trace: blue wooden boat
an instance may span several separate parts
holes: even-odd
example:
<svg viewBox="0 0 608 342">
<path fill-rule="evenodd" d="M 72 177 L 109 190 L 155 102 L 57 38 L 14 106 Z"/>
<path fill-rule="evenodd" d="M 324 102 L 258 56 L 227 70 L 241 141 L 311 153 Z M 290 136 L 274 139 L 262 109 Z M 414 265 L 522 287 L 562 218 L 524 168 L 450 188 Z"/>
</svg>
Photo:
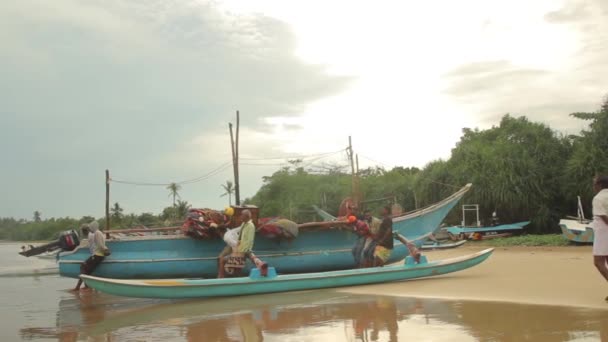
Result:
<svg viewBox="0 0 608 342">
<path fill-rule="evenodd" d="M 445 249 L 455 248 L 461 246 L 466 243 L 467 240 L 461 240 L 459 241 L 452 241 L 442 242 L 428 241 L 422 244 L 423 245 L 419 248 L 423 250 Z"/>
<path fill-rule="evenodd" d="M 486 260 L 492 253 L 494 249 L 487 249 L 477 253 L 460 257 L 432 262 L 426 262 L 425 258 L 418 264 L 414 264 L 411 257 L 406 258 L 406 262 L 402 265 L 301 274 L 277 275 L 274 268 L 269 268 L 268 277 L 261 277 L 257 269 L 252 270 L 249 277 L 222 279 L 181 279 L 135 280 L 113 279 L 85 275 L 80 276 L 88 286 L 99 291 L 115 295 L 131 297 L 175 299 L 184 298 L 201 298 L 258 294 L 348 286 L 380 283 L 435 276 L 460 271 L 474 266 Z"/>
<path fill-rule="evenodd" d="M 525 221 L 523 222 L 513 223 L 487 227 L 486 226 L 474 227 L 470 227 L 454 226 L 443 228 L 448 232 L 454 235 L 458 235 L 462 233 L 466 235 L 477 233 L 505 232 L 511 232 L 519 230 L 522 230 L 524 226 L 528 225 L 531 221 Z"/>
<path fill-rule="evenodd" d="M 158 236 L 127 237 L 121 240 L 113 239 L 107 241 L 107 245 L 113 253 L 104 260 L 93 274 L 100 277 L 127 279 L 189 278 L 196 277 L 213 277 L 217 275 L 217 257 L 226 244 L 221 240 L 196 240 L 183 236 Z M 297 238 L 291 241 L 276 242 L 259 235 L 255 237 L 254 250 L 258 257 L 274 267 L 281 273 L 294 273 L 317 272 L 354 268 L 355 266 L 351 251 L 358 237 L 349 230 L 340 228 L 333 229 L 301 230 Z M 467 184 L 463 188 L 441 201 L 425 208 L 393 218 L 393 230 L 411 240 L 425 236 L 435 230 L 449 212 L 470 188 L 472 184 Z M 80 264 L 90 255 L 87 246 L 81 246 L 70 252 L 62 252 L 59 257 L 59 269 L 62 276 L 77 278 L 80 273 Z M 408 253 L 407 247 L 400 243 L 396 243 L 389 262 L 396 262 L 405 258 Z"/>
<path fill-rule="evenodd" d="M 563 219 L 560 222 L 560 227 L 562 232 L 562 236 L 566 239 L 573 242 L 583 244 L 592 244 L 594 240 L 594 231 L 590 225 L 590 221 L 584 221 Z"/>
<path fill-rule="evenodd" d="M 441 228 L 441 231 L 456 236 L 460 236 L 464 238 L 469 238 L 474 236 L 472 235 L 478 233 L 482 235 L 476 238 L 484 239 L 489 238 L 508 236 L 515 232 L 522 230 L 524 226 L 528 225 L 530 221 L 519 222 L 517 223 L 487 226 L 482 226 L 479 217 L 479 204 L 464 204 L 462 207 L 462 224 L 458 226 L 454 226 Z M 476 221 L 476 225 L 472 226 L 465 226 L 466 222 L 466 212 L 471 211 L 475 212 Z M 497 223 L 498 219 L 496 216 L 496 211 L 493 214 L 493 222 Z"/>
</svg>

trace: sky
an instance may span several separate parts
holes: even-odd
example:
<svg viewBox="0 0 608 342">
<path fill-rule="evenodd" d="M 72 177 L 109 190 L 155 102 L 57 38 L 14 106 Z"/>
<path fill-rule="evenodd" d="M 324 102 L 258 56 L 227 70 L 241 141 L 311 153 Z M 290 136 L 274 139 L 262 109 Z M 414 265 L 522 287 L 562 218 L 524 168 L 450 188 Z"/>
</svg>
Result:
<svg viewBox="0 0 608 342">
<path fill-rule="evenodd" d="M 464 127 L 490 128 L 505 114 L 524 115 L 564 133 L 577 133 L 585 124 L 567 115 L 575 111 L 595 111 L 608 91 L 608 2 L 601 0 L 552 0 L 520 1 L 479 0 L 406 2 L 398 1 L 149 0 L 143 1 L 94 0 L 23 0 L 0 2 L 0 153 L 4 162 L 0 170 L 0 215 L 30 219 L 36 209 L 47 217 L 103 215 L 105 195 L 105 170 L 109 168 L 112 180 L 160 185 L 148 186 L 111 182 L 111 203 L 119 202 L 126 212 L 158 212 L 172 203 L 163 184 L 185 181 L 179 195 L 195 207 L 223 208 L 228 203 L 220 184 L 232 179 L 229 122 L 235 122 L 236 110 L 240 111 L 241 198 L 252 197 L 262 184 L 262 177 L 273 173 L 291 158 L 302 157 L 309 168 L 326 163 L 347 163 L 344 151 L 350 135 L 362 168 L 377 165 L 389 168 L 397 165 L 422 167 L 432 160 L 448 158 Z"/>
</svg>

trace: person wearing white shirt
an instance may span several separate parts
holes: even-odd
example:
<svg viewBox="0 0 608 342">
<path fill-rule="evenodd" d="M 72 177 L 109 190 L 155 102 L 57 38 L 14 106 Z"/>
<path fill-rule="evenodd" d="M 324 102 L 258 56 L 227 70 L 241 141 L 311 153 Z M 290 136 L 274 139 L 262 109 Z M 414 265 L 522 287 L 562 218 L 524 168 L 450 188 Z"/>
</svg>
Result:
<svg viewBox="0 0 608 342">
<path fill-rule="evenodd" d="M 598 176 L 594 178 L 593 188 L 596 193 L 592 203 L 593 211 L 593 221 L 594 239 L 593 246 L 594 264 L 602 276 L 608 281 L 608 196 L 608 176 Z M 606 297 L 606 301 L 608 301 L 608 297 Z"/>
</svg>

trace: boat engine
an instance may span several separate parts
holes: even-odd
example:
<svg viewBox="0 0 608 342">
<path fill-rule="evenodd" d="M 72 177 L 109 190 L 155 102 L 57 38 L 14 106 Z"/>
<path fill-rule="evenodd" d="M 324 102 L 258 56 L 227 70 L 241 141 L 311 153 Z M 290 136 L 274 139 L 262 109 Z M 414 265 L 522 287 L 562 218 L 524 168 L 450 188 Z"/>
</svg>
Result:
<svg viewBox="0 0 608 342">
<path fill-rule="evenodd" d="M 51 252 L 55 250 L 60 249 L 63 251 L 71 251 L 75 249 L 80 243 L 79 237 L 78 233 L 74 230 L 69 230 L 60 233 L 58 239 L 49 243 L 42 245 L 36 246 L 27 250 L 18 253 L 22 255 L 28 257 L 38 255 L 47 252 Z"/>
</svg>

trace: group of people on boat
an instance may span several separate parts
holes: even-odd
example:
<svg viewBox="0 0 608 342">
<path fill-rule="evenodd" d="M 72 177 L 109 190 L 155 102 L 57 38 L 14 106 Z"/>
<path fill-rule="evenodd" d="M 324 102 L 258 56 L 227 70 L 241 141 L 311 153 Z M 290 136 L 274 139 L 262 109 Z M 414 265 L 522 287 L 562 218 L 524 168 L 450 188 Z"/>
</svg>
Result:
<svg viewBox="0 0 608 342">
<path fill-rule="evenodd" d="M 338 220 L 348 222 L 347 226 L 359 236 L 352 250 L 353 257 L 357 267 L 362 268 L 384 266 L 390 258 L 394 247 L 394 238 L 390 206 L 386 206 L 381 209 L 381 220 L 372 216 L 371 211 L 367 210 L 361 215 L 355 205 L 349 207 L 348 214 Z M 229 207 L 211 221 L 208 226 L 220 234 L 226 245 L 218 256 L 218 278 L 223 278 L 227 275 L 236 275 L 245 265 L 247 259 L 252 260 L 257 267 L 268 267 L 265 263 L 256 258 L 253 252 L 256 229 L 252 219 L 252 212 L 248 209 L 241 210 L 235 218 L 235 208 Z M 90 255 L 81 265 L 81 274 L 90 275 L 99 265 L 110 252 L 105 243 L 105 236 L 99 229 L 99 224 L 94 221 L 81 227 L 83 234 L 87 238 Z M 420 254 L 410 242 L 402 241 L 407 244 L 411 255 L 418 258 Z M 74 290 L 79 290 L 83 280 L 79 280 Z M 237 227 L 233 229 L 235 222 L 242 223 Z"/>
<path fill-rule="evenodd" d="M 352 252 L 356 265 L 361 268 L 379 266 L 383 266 L 389 259 L 394 246 L 393 241 L 393 237 L 392 220 L 390 216 L 391 209 L 388 205 L 381 209 L 382 220 L 377 219 L 372 216 L 371 211 L 366 210 L 363 215 L 358 215 L 358 208 L 353 206 L 347 220 L 353 224 L 353 231 L 359 235 Z"/>
<path fill-rule="evenodd" d="M 386 264 L 390 257 L 394 247 L 393 238 L 394 240 L 390 205 L 381 209 L 381 219 L 373 217 L 368 209 L 360 216 L 357 206 L 351 206 L 347 216 L 343 218 L 348 222 L 350 228 L 359 236 L 352 250 L 353 256 L 356 266 L 361 268 L 382 266 Z M 227 274 L 232 275 L 235 269 L 236 273 L 244 267 L 247 259 L 257 260 L 253 254 L 254 240 L 256 229 L 252 221 L 251 210 L 243 210 L 240 214 L 240 220 L 232 220 L 234 213 L 234 208 L 226 208 L 224 222 L 212 223 L 211 227 L 225 231 L 222 238 L 226 242 L 226 246 L 218 256 L 218 278 L 224 278 Z M 408 248 L 414 249 L 412 256 L 419 258 L 420 254 L 412 243 L 407 242 Z M 233 221 L 242 222 L 239 227 L 230 229 L 229 226 Z"/>
</svg>

